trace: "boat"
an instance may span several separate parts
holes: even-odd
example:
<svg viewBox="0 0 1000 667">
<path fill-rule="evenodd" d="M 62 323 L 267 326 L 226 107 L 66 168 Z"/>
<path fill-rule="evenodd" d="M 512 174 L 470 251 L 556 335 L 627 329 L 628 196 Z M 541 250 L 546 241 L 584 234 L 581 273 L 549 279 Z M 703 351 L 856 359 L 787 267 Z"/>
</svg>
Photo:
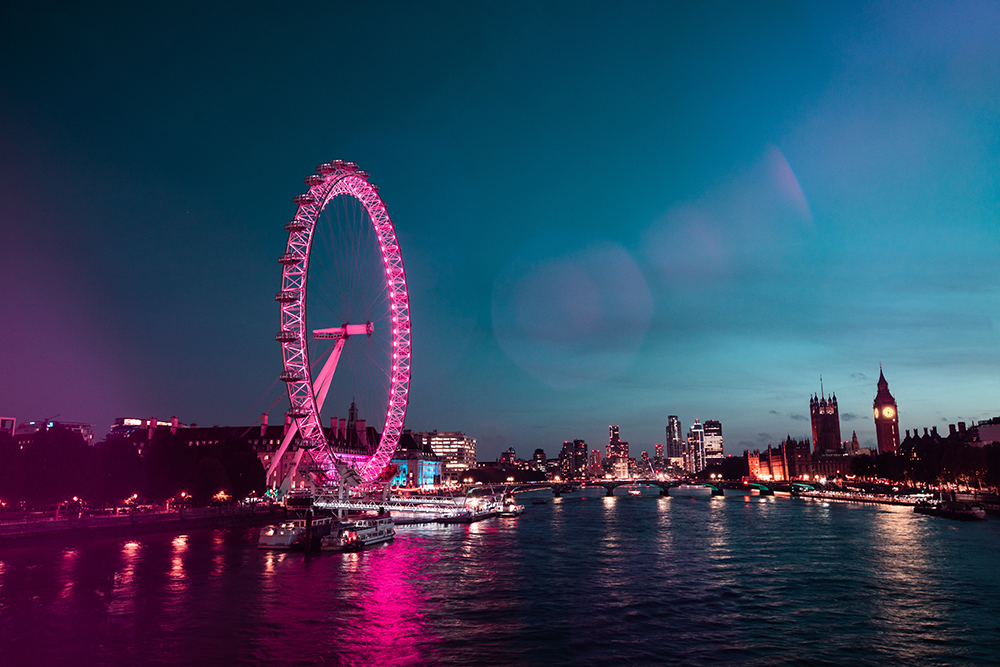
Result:
<svg viewBox="0 0 1000 667">
<path fill-rule="evenodd" d="M 641 491 L 638 489 L 633 487 L 629 487 L 628 492 L 629 495 L 637 496 L 641 496 Z"/>
<path fill-rule="evenodd" d="M 508 498 L 501 506 L 497 514 L 502 517 L 515 517 L 523 513 L 525 509 L 524 505 L 517 504 L 512 498 Z"/>
<path fill-rule="evenodd" d="M 320 548 L 325 551 L 356 551 L 372 545 L 391 540 L 395 534 L 395 521 L 389 514 L 385 514 L 356 520 L 340 524 L 338 531 L 325 536 L 321 541 Z"/>
<path fill-rule="evenodd" d="M 258 549 L 290 550 L 304 547 L 307 529 L 307 524 L 311 517 L 298 517 L 288 521 L 263 527 L 260 532 L 258 542 Z M 312 516 L 310 522 L 311 539 L 315 542 L 330 534 L 332 528 L 334 524 L 334 518 L 327 516 Z"/>
<path fill-rule="evenodd" d="M 914 507 L 915 513 L 964 521 L 981 521 L 986 519 L 985 507 L 978 503 L 972 503 L 937 501 L 920 501 Z"/>
<path fill-rule="evenodd" d="M 436 518 L 436 522 L 444 524 L 470 524 L 482 520 L 496 516 L 498 512 L 494 509 L 488 508 L 475 509 L 469 508 L 463 508 L 453 514 Z"/>
<path fill-rule="evenodd" d="M 682 484 L 675 487 L 670 487 L 668 491 L 669 495 L 673 497 L 707 497 L 711 496 L 713 492 L 711 487 L 698 484 Z"/>
</svg>

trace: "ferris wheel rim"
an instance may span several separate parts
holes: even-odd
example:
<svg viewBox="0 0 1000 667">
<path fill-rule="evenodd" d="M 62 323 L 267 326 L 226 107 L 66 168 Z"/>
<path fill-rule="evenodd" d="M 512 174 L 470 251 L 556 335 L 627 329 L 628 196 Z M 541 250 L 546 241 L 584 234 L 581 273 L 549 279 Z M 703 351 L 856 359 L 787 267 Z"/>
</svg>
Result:
<svg viewBox="0 0 1000 667">
<path fill-rule="evenodd" d="M 284 226 L 289 233 L 285 251 L 278 259 L 283 265 L 281 289 L 275 298 L 281 304 L 281 327 L 277 337 L 282 346 L 283 368 L 281 378 L 287 385 L 290 407 L 288 415 L 295 421 L 301 437 L 301 446 L 309 450 L 328 480 L 338 477 L 336 457 L 325 437 L 318 407 L 309 356 L 306 311 L 309 265 L 315 228 L 321 214 L 334 198 L 343 195 L 355 198 L 364 208 L 377 237 L 384 270 L 384 288 L 389 304 L 392 353 L 388 402 L 383 428 L 376 451 L 359 466 L 358 471 L 363 482 L 370 482 L 376 479 L 389 463 L 401 436 L 407 406 L 410 374 L 410 324 L 408 294 L 400 249 L 394 226 L 375 185 L 369 182 L 368 173 L 359 169 L 355 163 L 336 160 L 318 166 L 315 173 L 306 178 L 307 192 L 294 197 L 297 208 L 295 217 Z"/>
</svg>

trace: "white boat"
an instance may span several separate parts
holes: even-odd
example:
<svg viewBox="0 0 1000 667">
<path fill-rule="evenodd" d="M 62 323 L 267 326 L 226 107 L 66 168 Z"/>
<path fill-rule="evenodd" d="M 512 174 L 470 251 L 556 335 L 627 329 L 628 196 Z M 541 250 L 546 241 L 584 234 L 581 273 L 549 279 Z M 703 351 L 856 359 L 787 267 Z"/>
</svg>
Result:
<svg viewBox="0 0 1000 667">
<path fill-rule="evenodd" d="M 258 542 L 258 548 L 264 549 L 287 550 L 305 547 L 306 527 L 307 517 L 300 517 L 279 524 L 266 526 L 261 529 Z M 311 531 L 313 540 L 318 540 L 330 534 L 334 521 L 331 517 L 317 516 L 311 518 Z"/>
<path fill-rule="evenodd" d="M 436 518 L 436 523 L 449 524 L 455 524 L 464 523 L 468 524 L 496 516 L 496 511 L 481 510 L 477 511 L 471 509 L 465 508 L 453 514 Z"/>
<path fill-rule="evenodd" d="M 524 505 L 521 505 L 514 502 L 513 499 L 510 499 L 503 503 L 498 511 L 498 515 L 502 517 L 515 517 L 523 513 L 525 509 Z"/>
<path fill-rule="evenodd" d="M 669 488 L 669 495 L 673 497 L 710 497 L 712 494 L 712 489 L 707 486 L 696 484 L 682 484 L 678 486 Z"/>
<path fill-rule="evenodd" d="M 341 524 L 336 534 L 332 533 L 323 538 L 320 545 L 321 550 L 328 551 L 354 551 L 372 545 L 387 541 L 393 538 L 395 534 L 395 521 L 390 515 L 381 515 L 368 518 L 361 519 Z"/>
</svg>

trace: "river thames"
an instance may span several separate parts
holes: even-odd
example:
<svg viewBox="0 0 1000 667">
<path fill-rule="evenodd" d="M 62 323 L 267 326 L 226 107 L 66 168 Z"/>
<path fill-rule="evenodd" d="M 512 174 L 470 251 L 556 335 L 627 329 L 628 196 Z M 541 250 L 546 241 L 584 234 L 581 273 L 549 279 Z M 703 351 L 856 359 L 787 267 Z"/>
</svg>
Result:
<svg viewBox="0 0 1000 667">
<path fill-rule="evenodd" d="M 82 540 L 69 545 L 23 544 L 0 549 L 0 663 L 14 665 L 464 665 L 650 665 L 654 664 L 819 665 L 1000 665 L 1000 520 L 969 524 L 917 515 L 908 508 L 773 497 L 673 498 L 624 496 L 551 499 L 514 519 L 491 519 L 470 526 L 401 526 L 394 541 L 357 554 L 302 554 L 258 551 L 255 529 L 204 529 L 130 539 Z"/>
</svg>

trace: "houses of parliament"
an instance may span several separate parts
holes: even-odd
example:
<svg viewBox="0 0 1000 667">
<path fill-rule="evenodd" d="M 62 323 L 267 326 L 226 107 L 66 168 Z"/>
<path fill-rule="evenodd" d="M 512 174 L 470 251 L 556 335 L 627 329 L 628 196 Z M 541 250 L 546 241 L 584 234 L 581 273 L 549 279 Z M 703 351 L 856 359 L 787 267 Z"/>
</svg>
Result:
<svg viewBox="0 0 1000 667">
<path fill-rule="evenodd" d="M 808 439 L 796 440 L 790 436 L 777 447 L 768 446 L 765 451 L 745 452 L 748 475 L 752 478 L 767 480 L 812 479 L 822 477 L 830 478 L 850 473 L 850 457 L 875 454 L 870 448 L 862 450 L 855 431 L 849 441 L 842 441 L 839 408 L 835 392 L 828 397 L 824 395 L 821 382 L 821 392 L 810 397 L 810 414 L 812 433 L 812 448 Z M 897 404 L 889 388 L 881 368 L 873 405 L 878 454 L 895 453 L 900 445 Z"/>
</svg>

